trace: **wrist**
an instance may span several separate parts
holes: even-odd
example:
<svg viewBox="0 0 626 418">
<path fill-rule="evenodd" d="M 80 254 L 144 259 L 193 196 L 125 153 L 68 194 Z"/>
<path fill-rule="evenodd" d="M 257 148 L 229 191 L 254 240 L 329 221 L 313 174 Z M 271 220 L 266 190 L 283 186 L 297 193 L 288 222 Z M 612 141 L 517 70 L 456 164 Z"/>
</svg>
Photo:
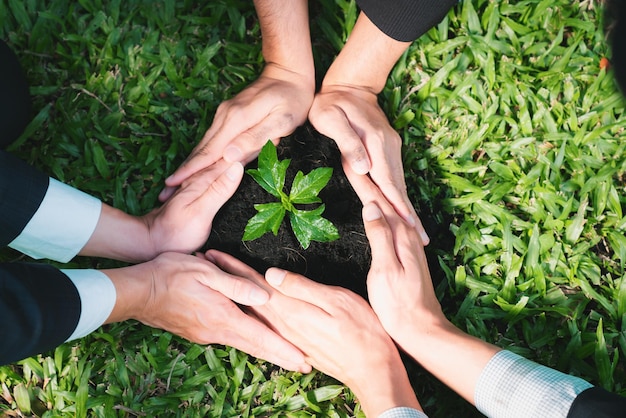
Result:
<svg viewBox="0 0 626 418">
<path fill-rule="evenodd" d="M 411 385 L 405 368 L 395 347 L 392 347 L 396 355 L 387 361 L 373 364 L 369 364 L 362 370 L 367 371 L 367 375 L 360 379 L 354 382 L 347 383 L 359 400 L 367 417 L 375 417 L 390 409 L 398 407 L 407 407 L 422 410 Z"/>
<path fill-rule="evenodd" d="M 281 80 L 293 84 L 310 92 L 311 96 L 311 101 L 315 91 L 315 74 L 312 64 L 310 69 L 291 68 L 278 62 L 273 62 L 267 62 L 262 72 L 262 77 Z"/>
<path fill-rule="evenodd" d="M 398 59 L 409 46 L 411 42 L 402 42 L 394 40 L 379 30 L 369 19 L 365 14 L 361 13 L 354 28 L 345 45 L 327 72 L 323 84 L 354 86 L 370 92 L 376 95 L 380 93 L 384 87 L 389 73 Z"/>
<path fill-rule="evenodd" d="M 304 75 L 313 80 L 314 87 L 315 70 L 310 36 L 308 10 L 308 0 L 292 0 L 288 5 L 281 0 L 254 0 L 255 6 L 260 24 L 262 40 L 262 51 L 265 62 L 283 68 L 298 74 Z"/>
<path fill-rule="evenodd" d="M 143 218 L 130 215 L 120 210 L 104 204 L 95 230 L 87 243 L 78 254 L 85 256 L 103 257 L 120 261 L 133 262 L 139 262 L 152 259 L 156 255 L 153 244 L 150 239 L 149 229 Z"/>
<path fill-rule="evenodd" d="M 136 319 L 141 321 L 141 314 L 150 298 L 151 292 L 151 282 L 152 272 L 151 266 L 152 262 L 149 262 L 126 267 L 114 269 L 102 270 L 102 273 L 108 276 L 115 288 L 116 296 L 115 306 L 105 323 L 119 322 L 131 319 Z"/>
</svg>

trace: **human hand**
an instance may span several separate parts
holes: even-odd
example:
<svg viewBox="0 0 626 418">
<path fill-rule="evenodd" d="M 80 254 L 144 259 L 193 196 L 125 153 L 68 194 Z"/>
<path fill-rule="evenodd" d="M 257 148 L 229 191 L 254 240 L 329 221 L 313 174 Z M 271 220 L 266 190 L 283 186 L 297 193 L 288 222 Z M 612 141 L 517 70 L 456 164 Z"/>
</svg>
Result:
<svg viewBox="0 0 626 418">
<path fill-rule="evenodd" d="M 79 254 L 85 256 L 101 257 L 130 262 L 142 262 L 151 260 L 159 254 L 168 251 L 190 253 L 202 245 L 208 238 L 214 216 L 221 207 L 235 192 L 243 175 L 243 166 L 238 163 L 230 164 L 220 160 L 214 165 L 193 175 L 177 190 L 175 195 L 160 207 L 143 216 L 133 216 L 103 203 L 100 215 L 95 229 Z"/>
<path fill-rule="evenodd" d="M 347 289 L 319 284 L 302 276 L 271 267 L 266 273 L 265 277 L 272 288 L 266 288 L 271 294 L 269 301 L 263 305 L 250 308 L 257 316 L 261 318 L 282 336 L 301 349 L 307 362 L 321 371 L 347 384 L 360 399 L 367 416 L 377 416 L 387 409 L 398 406 L 420 408 L 395 345 L 382 327 L 375 314 L 365 300 Z M 207 254 L 224 270 L 241 277 L 246 277 L 260 284 L 266 283 L 260 274 L 229 255 L 211 250 Z"/>
<path fill-rule="evenodd" d="M 220 104 L 216 112 L 212 125 L 184 163 L 166 180 L 166 188 L 161 192 L 159 199 L 164 202 L 182 182 L 194 173 L 213 164 L 223 157 L 228 162 L 240 162 L 244 164 L 254 159 L 264 144 L 270 139 L 277 145 L 280 138 L 291 133 L 306 120 L 307 114 L 312 102 L 314 93 L 314 84 L 308 77 L 274 64 L 269 63 L 256 81 L 233 98 Z"/>
<path fill-rule="evenodd" d="M 356 173 L 363 175 L 369 172 L 371 178 L 399 214 L 419 232 L 424 245 L 428 245 L 429 239 L 407 195 L 401 152 L 401 140 L 399 135 L 390 125 L 384 113 L 377 103 L 377 95 L 367 89 L 345 85 L 325 85 L 315 97 L 308 118 L 319 132 L 335 140 L 344 158 L 344 169 L 347 164 Z"/>
<path fill-rule="evenodd" d="M 363 204 L 363 219 L 366 233 L 370 243 L 372 254 L 372 261 L 367 281 L 369 301 L 388 334 L 405 350 L 417 340 L 417 334 L 434 326 L 448 323 L 442 311 L 434 291 L 421 238 L 413 228 L 401 219 L 376 185 L 366 176 L 359 175 L 348 169 L 346 174 Z"/>
<path fill-rule="evenodd" d="M 149 262 L 124 268 L 103 271 L 115 284 L 117 299 L 113 311 L 106 322 L 110 323 L 130 319 L 135 319 L 149 326 L 166 330 L 194 342 L 202 344 L 221 344 L 228 345 L 291 370 L 306 372 L 311 370 L 300 351 L 256 318 L 245 313 L 235 304 L 258 306 L 267 302 L 270 294 L 253 282 L 244 278 L 226 273 L 202 257 L 173 253 L 166 253 Z"/>
<path fill-rule="evenodd" d="M 155 255 L 168 251 L 187 253 L 194 251 L 206 242 L 210 233 L 213 218 L 226 201 L 234 194 L 243 176 L 243 166 L 239 163 L 228 163 L 223 160 L 219 160 L 212 165 L 194 174 L 183 182 L 170 199 L 165 202 L 162 206 L 142 217 L 149 233 L 149 239 Z"/>
<path fill-rule="evenodd" d="M 358 175 L 348 169 L 346 173 L 363 204 L 363 217 L 365 229 L 372 250 L 372 262 L 367 281 L 368 293 L 371 305 L 386 330 L 400 348 L 416 360 L 427 370 L 472 404 L 478 380 L 484 368 L 499 348 L 467 334 L 455 327 L 444 315 L 435 294 L 423 246 L 417 233 L 400 218 L 378 188 L 365 176 Z"/>
</svg>

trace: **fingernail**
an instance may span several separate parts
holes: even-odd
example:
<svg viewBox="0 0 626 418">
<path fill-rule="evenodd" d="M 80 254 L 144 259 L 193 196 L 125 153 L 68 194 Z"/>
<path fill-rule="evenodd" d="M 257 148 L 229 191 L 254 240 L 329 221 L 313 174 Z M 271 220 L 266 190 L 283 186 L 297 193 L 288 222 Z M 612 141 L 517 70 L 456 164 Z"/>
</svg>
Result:
<svg viewBox="0 0 626 418">
<path fill-rule="evenodd" d="M 286 271 L 276 268 L 270 268 L 266 273 L 265 275 L 266 281 L 272 285 L 273 286 L 280 286 L 283 282 L 286 275 Z"/>
<path fill-rule="evenodd" d="M 368 161 L 364 159 L 360 159 L 353 162 L 351 165 L 354 172 L 358 174 L 363 175 L 368 173 L 370 168 L 369 163 Z"/>
<path fill-rule="evenodd" d="M 216 264 L 216 260 L 214 256 L 208 252 L 206 252 L 205 254 L 204 252 L 204 257 L 209 261 L 214 264 Z"/>
<path fill-rule="evenodd" d="M 430 239 L 426 232 L 424 230 L 420 230 L 422 231 L 419 231 L 421 239 L 423 244 L 426 245 L 430 242 Z"/>
<path fill-rule="evenodd" d="M 263 290 L 259 288 L 253 288 L 250 292 L 249 298 L 252 303 L 261 305 L 267 302 L 269 298 L 269 294 Z"/>
<path fill-rule="evenodd" d="M 240 180 L 241 176 L 240 177 L 241 171 L 241 165 L 239 162 L 232 164 L 227 170 L 225 174 L 228 179 L 233 182 L 236 182 Z"/>
<path fill-rule="evenodd" d="M 381 218 L 382 214 L 380 210 L 377 205 L 373 202 L 368 202 L 363 208 L 363 215 L 362 215 L 364 220 L 370 222 Z"/>
<path fill-rule="evenodd" d="M 238 162 L 243 160 L 243 156 L 242 152 L 238 147 L 234 146 L 230 146 L 225 149 L 223 156 L 224 160 L 228 162 Z"/>
</svg>

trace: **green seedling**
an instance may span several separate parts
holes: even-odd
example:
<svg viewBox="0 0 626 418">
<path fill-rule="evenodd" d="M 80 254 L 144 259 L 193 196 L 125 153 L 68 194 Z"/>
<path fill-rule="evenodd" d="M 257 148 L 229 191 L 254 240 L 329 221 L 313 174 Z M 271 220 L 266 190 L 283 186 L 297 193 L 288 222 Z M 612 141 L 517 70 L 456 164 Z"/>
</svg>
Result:
<svg viewBox="0 0 626 418">
<path fill-rule="evenodd" d="M 291 160 L 278 160 L 276 148 L 272 142 L 268 141 L 262 149 L 258 158 L 258 169 L 250 169 L 246 171 L 263 189 L 280 200 L 276 202 L 253 205 L 257 212 L 247 223 L 243 237 L 243 241 L 250 241 L 258 238 L 270 231 L 277 235 L 280 225 L 288 211 L 291 228 L 303 249 L 307 249 L 311 241 L 326 242 L 334 241 L 339 238 L 339 233 L 333 223 L 321 216 L 325 209 L 324 203 L 312 210 L 302 210 L 295 207 L 296 204 L 306 204 L 321 203 L 318 193 L 326 186 L 332 175 L 333 169 L 328 167 L 316 168 L 306 175 L 300 171 L 296 174 L 289 195 L 284 192 L 286 172 Z"/>
</svg>

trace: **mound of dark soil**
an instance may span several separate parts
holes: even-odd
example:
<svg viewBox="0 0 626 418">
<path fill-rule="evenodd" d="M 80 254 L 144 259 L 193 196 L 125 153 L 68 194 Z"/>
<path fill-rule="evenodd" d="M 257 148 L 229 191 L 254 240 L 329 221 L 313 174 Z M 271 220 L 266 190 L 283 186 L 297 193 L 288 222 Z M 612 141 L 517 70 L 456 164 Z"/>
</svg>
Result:
<svg viewBox="0 0 626 418">
<path fill-rule="evenodd" d="M 214 220 L 211 234 L 205 247 L 221 250 L 232 255 L 261 272 L 273 266 L 296 272 L 322 283 L 341 286 L 366 296 L 366 278 L 371 260 L 371 252 L 364 230 L 361 214 L 362 205 L 343 172 L 340 153 L 334 141 L 320 134 L 309 125 L 305 125 L 288 137 L 282 139 L 277 147 L 278 159 L 292 159 L 288 169 L 285 190 L 288 194 L 297 171 L 301 171 L 305 174 L 318 167 L 330 167 L 334 169 L 331 179 L 319 195 L 327 207 L 322 216 L 333 222 L 340 234 L 340 239 L 328 243 L 312 242 L 307 250 L 303 250 L 292 231 L 286 215 L 276 237 L 270 232 L 255 241 L 241 242 L 247 221 L 256 214 L 254 204 L 272 202 L 277 200 L 258 185 L 249 174 L 245 174 L 240 186 L 234 195 L 217 214 Z M 249 164 L 246 168 L 256 168 L 257 160 Z M 310 209 L 318 206 L 312 204 L 310 208 L 303 206 L 298 208 Z"/>
</svg>

